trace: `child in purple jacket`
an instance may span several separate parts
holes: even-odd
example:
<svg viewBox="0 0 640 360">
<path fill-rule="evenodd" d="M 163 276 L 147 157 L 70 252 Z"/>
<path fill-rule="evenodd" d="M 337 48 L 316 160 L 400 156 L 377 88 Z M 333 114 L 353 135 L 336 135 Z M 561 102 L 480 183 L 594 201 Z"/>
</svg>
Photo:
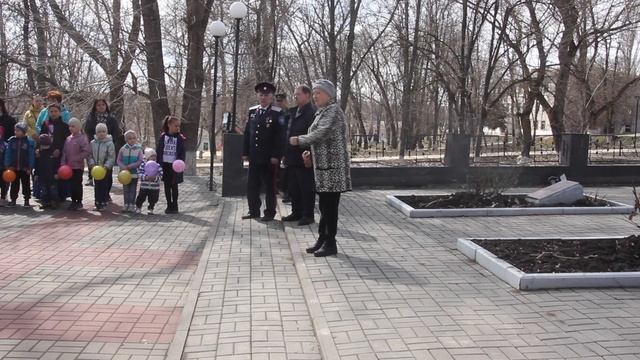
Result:
<svg viewBox="0 0 640 360">
<path fill-rule="evenodd" d="M 82 209 L 82 201 L 83 193 L 82 180 L 84 168 L 84 161 L 91 153 L 89 142 L 85 135 L 81 133 L 81 122 L 76 117 L 69 120 L 68 128 L 71 134 L 67 138 L 64 145 L 61 161 L 61 165 L 67 165 L 71 167 L 73 171 L 72 178 L 68 181 L 70 182 L 72 202 L 68 209 L 71 210 L 78 210 Z"/>
</svg>

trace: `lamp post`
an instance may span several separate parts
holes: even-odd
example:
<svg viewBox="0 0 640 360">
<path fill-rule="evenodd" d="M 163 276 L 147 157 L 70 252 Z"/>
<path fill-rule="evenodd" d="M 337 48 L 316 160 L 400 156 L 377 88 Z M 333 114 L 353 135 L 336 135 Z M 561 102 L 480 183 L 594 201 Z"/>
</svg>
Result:
<svg viewBox="0 0 640 360">
<path fill-rule="evenodd" d="M 209 143 L 210 143 L 210 166 L 209 187 L 209 191 L 213 191 L 213 182 L 214 158 L 216 150 L 215 143 L 215 123 L 217 99 L 218 62 L 219 42 L 220 37 L 224 36 L 226 32 L 226 27 L 222 21 L 219 20 L 212 23 L 212 32 L 215 39 L 214 52 L 214 72 L 212 81 L 213 89 L 211 110 L 212 120 Z"/>
<path fill-rule="evenodd" d="M 639 106 L 640 96 L 635 96 L 636 100 L 636 113 L 635 117 L 634 136 L 634 149 L 636 149 L 636 145 L 638 128 L 638 114 Z"/>
<path fill-rule="evenodd" d="M 237 95 L 238 71 L 239 43 L 240 23 L 242 18 L 244 18 L 247 14 L 247 7 L 242 2 L 238 1 L 231 4 L 229 11 L 230 16 L 236 21 L 235 28 L 235 38 L 234 61 L 234 72 L 233 95 L 231 115 L 231 122 L 229 123 L 228 132 L 234 132 L 236 123 L 237 111 L 236 113 Z"/>
<path fill-rule="evenodd" d="M 235 133 L 237 113 L 236 109 L 237 105 L 238 69 L 238 63 L 240 36 L 240 22 L 247 14 L 247 8 L 243 3 L 238 1 L 230 5 L 229 12 L 231 18 L 235 19 L 235 40 L 234 63 L 233 91 L 232 106 L 230 117 L 227 122 L 227 128 L 224 137 L 223 168 L 222 193 L 222 197 L 245 195 L 246 191 L 245 180 L 246 176 L 243 167 L 242 155 L 243 153 L 243 135 Z"/>
</svg>

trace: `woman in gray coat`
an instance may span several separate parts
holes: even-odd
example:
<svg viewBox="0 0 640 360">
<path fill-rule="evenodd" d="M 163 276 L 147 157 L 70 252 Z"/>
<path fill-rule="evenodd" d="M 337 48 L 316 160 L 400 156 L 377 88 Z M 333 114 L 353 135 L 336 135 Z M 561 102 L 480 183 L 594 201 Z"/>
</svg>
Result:
<svg viewBox="0 0 640 360">
<path fill-rule="evenodd" d="M 313 100 L 318 108 L 314 121 L 308 130 L 308 134 L 289 138 L 292 146 L 311 147 L 311 154 L 313 161 L 315 184 L 315 190 L 319 196 L 319 203 L 320 217 L 318 233 L 319 237 L 314 246 L 306 249 L 307 253 L 313 253 L 317 257 L 323 257 L 337 254 L 336 238 L 339 202 L 341 193 L 351 190 L 350 160 L 347 145 L 347 126 L 344 113 L 336 102 L 336 88 L 330 81 L 322 79 L 317 81 L 313 84 Z M 307 152 L 303 156 L 309 156 Z"/>
</svg>

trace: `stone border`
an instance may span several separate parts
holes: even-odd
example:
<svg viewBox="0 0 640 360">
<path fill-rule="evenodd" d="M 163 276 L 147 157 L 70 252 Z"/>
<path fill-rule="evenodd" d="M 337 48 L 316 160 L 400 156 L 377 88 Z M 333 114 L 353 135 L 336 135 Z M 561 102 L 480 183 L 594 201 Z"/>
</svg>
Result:
<svg viewBox="0 0 640 360">
<path fill-rule="evenodd" d="M 299 247 L 292 229 L 283 222 L 281 222 L 284 232 L 285 237 L 289 245 L 300 284 L 302 288 L 304 297 L 319 347 L 322 359 L 339 359 L 340 357 L 329 326 L 318 296 L 314 287 L 312 278 L 308 270 L 303 257 L 303 250 Z M 283 204 L 278 200 L 278 211 L 281 215 L 285 213 Z"/>
<path fill-rule="evenodd" d="M 217 203 L 212 203 L 210 206 L 216 207 L 213 218 L 207 233 L 207 239 L 196 268 L 186 292 L 183 296 L 183 309 L 180 316 L 180 320 L 173 339 L 168 349 L 165 359 L 170 360 L 182 360 L 183 353 L 194 314 L 196 309 L 201 287 L 204 279 L 208 261 L 210 257 L 215 237 L 220 223 L 222 219 L 221 215 L 225 202 L 223 198 L 217 192 L 213 192 L 213 196 L 218 198 Z"/>
<path fill-rule="evenodd" d="M 475 208 L 453 209 L 416 209 L 405 203 L 396 197 L 395 195 L 386 195 L 386 203 L 390 206 L 399 210 L 408 217 L 413 218 L 454 217 L 507 216 L 540 215 L 566 215 L 589 214 L 630 214 L 634 207 L 625 204 L 609 200 L 605 200 L 612 206 L 608 207 L 542 207 L 520 208 Z M 449 194 L 428 194 L 428 196 L 440 196 Z M 514 193 L 508 195 L 527 195 Z M 406 195 L 396 195 L 398 196 L 408 196 Z"/>
<path fill-rule="evenodd" d="M 494 254 L 473 242 L 473 240 L 537 240 L 550 239 L 546 237 L 531 237 L 529 238 L 458 238 L 457 243 L 457 249 L 470 259 L 473 260 L 516 289 L 523 290 L 553 289 L 572 288 L 640 287 L 640 272 L 625 272 L 611 273 L 605 272 L 583 273 L 542 273 L 538 274 L 526 273 L 507 262 L 499 258 Z M 615 239 L 623 239 L 623 236 L 613 236 L 611 237 L 573 237 L 557 238 L 562 240 L 592 239 L 596 240 Z"/>
</svg>

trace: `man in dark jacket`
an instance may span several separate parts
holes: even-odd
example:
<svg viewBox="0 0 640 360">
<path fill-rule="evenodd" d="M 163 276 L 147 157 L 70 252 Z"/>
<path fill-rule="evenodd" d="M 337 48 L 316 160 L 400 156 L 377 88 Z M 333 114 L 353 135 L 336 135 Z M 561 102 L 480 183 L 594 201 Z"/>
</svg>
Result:
<svg viewBox="0 0 640 360">
<path fill-rule="evenodd" d="M 315 193 L 314 192 L 314 179 L 313 168 L 305 168 L 302 156 L 303 149 L 298 146 L 289 145 L 288 138 L 307 134 L 309 126 L 313 123 L 316 110 L 315 106 L 311 102 L 311 89 L 305 85 L 301 85 L 296 88 L 294 95 L 297 106 L 291 109 L 291 115 L 287 132 L 287 144 L 284 151 L 285 164 L 287 168 L 288 184 L 288 188 L 291 199 L 292 210 L 291 214 L 282 218 L 283 221 L 298 221 L 298 225 L 307 225 L 314 222 Z"/>
<path fill-rule="evenodd" d="M 243 160 L 249 160 L 247 187 L 247 197 L 250 214 L 243 216 L 243 219 L 259 218 L 261 209 L 260 191 L 263 185 L 265 188 L 265 197 L 266 207 L 262 221 L 271 221 L 275 218 L 276 196 L 276 190 L 274 184 L 274 166 L 279 166 L 282 150 L 282 137 L 279 125 L 284 116 L 282 109 L 272 104 L 275 85 L 268 83 L 259 83 L 255 88 L 260 104 L 250 108 L 244 134 Z"/>
<path fill-rule="evenodd" d="M 290 116 L 290 108 L 288 102 L 286 93 L 279 93 L 275 95 L 276 105 L 282 109 L 284 116 L 280 124 L 281 133 L 283 144 L 283 148 L 285 147 L 288 141 L 287 135 L 286 131 L 288 127 Z M 276 188 L 280 189 L 282 193 L 282 203 L 290 203 L 290 198 L 288 190 L 287 170 L 285 165 L 283 163 L 275 177 L 276 181 Z"/>
</svg>

